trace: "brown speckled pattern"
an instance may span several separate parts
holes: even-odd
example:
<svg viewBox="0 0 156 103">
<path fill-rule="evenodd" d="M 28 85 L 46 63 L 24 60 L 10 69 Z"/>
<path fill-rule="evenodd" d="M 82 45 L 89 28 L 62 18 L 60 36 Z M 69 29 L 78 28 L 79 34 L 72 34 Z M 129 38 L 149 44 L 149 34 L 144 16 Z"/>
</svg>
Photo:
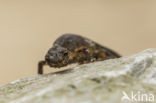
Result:
<svg viewBox="0 0 156 103">
<path fill-rule="evenodd" d="M 42 67 L 43 69 L 43 65 L 50 65 L 48 66 L 53 67 L 57 68 L 65 66 L 69 64 L 76 63 L 81 64 L 88 63 L 96 61 L 98 61 L 115 58 L 119 58 L 121 56 L 112 50 L 98 44 L 93 41 L 81 36 L 73 34 L 65 34 L 63 35 L 57 39 L 56 40 L 53 45 L 52 48 L 49 49 L 45 57 L 45 61 L 43 61 L 39 62 L 39 66 L 38 70 L 40 75 L 41 74 L 43 73 Z"/>
</svg>

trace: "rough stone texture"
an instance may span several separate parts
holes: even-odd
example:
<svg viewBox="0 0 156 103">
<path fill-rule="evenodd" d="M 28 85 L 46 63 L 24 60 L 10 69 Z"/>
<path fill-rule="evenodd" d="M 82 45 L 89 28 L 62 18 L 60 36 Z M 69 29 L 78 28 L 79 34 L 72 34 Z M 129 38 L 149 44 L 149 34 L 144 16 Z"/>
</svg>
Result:
<svg viewBox="0 0 156 103">
<path fill-rule="evenodd" d="M 137 54 L 132 56 L 109 60 L 82 65 L 72 68 L 67 71 L 62 72 L 58 73 L 52 73 L 44 75 L 37 75 L 30 77 L 17 80 L 10 83 L 4 86 L 0 87 L 0 103 L 148 103 L 140 101 L 138 98 L 142 96 L 142 94 L 147 94 L 148 101 L 152 95 L 156 97 L 156 49 L 149 49 Z M 132 92 L 138 95 L 137 96 L 137 101 L 127 100 L 126 99 L 122 101 L 121 99 L 124 93 L 127 93 L 130 99 Z M 156 99 L 155 101 L 149 103 L 156 103 Z M 145 101 L 145 97 L 143 101 Z"/>
</svg>

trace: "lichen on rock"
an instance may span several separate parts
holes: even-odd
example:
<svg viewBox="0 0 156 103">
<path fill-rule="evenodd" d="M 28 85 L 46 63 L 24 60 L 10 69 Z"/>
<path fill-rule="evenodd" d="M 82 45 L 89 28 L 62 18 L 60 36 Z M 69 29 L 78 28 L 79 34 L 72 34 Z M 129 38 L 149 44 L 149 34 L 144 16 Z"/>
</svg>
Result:
<svg viewBox="0 0 156 103">
<path fill-rule="evenodd" d="M 149 49 L 132 56 L 119 58 L 117 59 L 113 59 L 81 65 L 78 66 L 62 72 L 46 74 L 44 75 L 37 75 L 30 77 L 17 80 L 10 83 L 6 85 L 0 87 L 0 103 L 133 103 L 156 102 L 156 100 L 151 102 L 152 98 L 151 95 L 156 96 L 156 49 Z M 131 98 L 131 93 L 136 94 L 136 98 Z M 147 98 L 141 99 L 143 94 L 147 94 Z M 129 99 L 123 99 L 125 92 Z"/>
</svg>

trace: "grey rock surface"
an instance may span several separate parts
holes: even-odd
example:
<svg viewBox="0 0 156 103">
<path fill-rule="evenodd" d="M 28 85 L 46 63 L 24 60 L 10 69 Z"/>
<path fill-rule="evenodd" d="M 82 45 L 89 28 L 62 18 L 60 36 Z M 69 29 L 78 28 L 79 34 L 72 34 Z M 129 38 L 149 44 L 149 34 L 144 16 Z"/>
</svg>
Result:
<svg viewBox="0 0 156 103">
<path fill-rule="evenodd" d="M 149 49 L 142 52 L 132 56 L 115 59 L 108 60 L 81 65 L 75 67 L 63 72 L 46 74 L 47 75 L 37 75 L 30 77 L 17 80 L 10 83 L 6 85 L 0 87 L 0 103 L 156 103 L 155 96 L 156 98 L 156 49 Z"/>
</svg>

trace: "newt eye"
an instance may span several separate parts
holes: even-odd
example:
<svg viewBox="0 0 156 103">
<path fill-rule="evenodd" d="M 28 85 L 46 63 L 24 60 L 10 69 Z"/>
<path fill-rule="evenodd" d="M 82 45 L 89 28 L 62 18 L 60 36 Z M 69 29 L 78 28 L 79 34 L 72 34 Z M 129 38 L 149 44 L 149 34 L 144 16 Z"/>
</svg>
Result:
<svg viewBox="0 0 156 103">
<path fill-rule="evenodd" d="M 84 51 L 81 49 L 77 51 L 80 53 Z"/>
<path fill-rule="evenodd" d="M 77 51 L 80 53 L 88 51 L 87 50 L 87 48 L 83 48 Z"/>
<path fill-rule="evenodd" d="M 62 55 L 67 56 L 68 56 L 68 52 L 66 52 Z"/>
</svg>

